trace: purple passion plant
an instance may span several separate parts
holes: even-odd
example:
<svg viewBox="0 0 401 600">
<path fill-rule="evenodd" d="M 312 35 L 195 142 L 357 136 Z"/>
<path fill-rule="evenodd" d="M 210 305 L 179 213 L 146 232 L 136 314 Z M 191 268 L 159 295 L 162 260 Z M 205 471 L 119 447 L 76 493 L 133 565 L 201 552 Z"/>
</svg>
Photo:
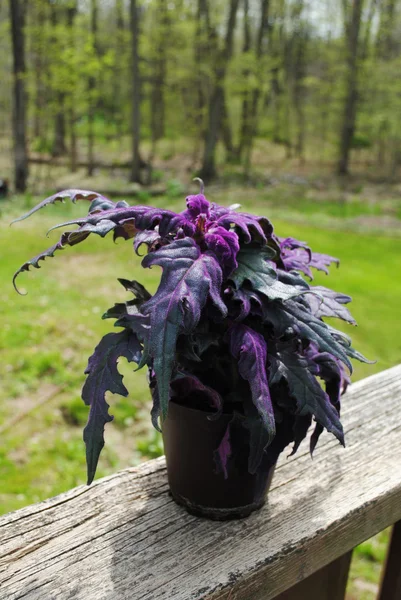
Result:
<svg viewBox="0 0 401 600">
<path fill-rule="evenodd" d="M 352 369 L 350 358 L 368 362 L 351 344 L 349 337 L 324 321 L 324 317 L 337 317 L 351 324 L 356 324 L 346 306 L 352 298 L 321 286 L 311 286 L 300 274 L 312 279 L 312 267 L 327 273 L 329 264 L 339 262 L 330 256 L 311 252 L 306 244 L 291 238 L 278 238 L 267 219 L 208 202 L 202 191 L 186 198 L 187 209 L 180 213 L 146 206 L 130 206 L 124 201 L 115 203 L 93 191 L 69 190 L 51 196 L 18 220 L 24 219 L 46 205 L 69 199 L 73 202 L 83 199 L 91 201 L 88 215 L 57 226 L 78 226 L 75 230 L 65 231 L 57 243 L 22 265 L 13 278 L 32 267 L 40 268 L 40 261 L 67 247 L 81 243 L 92 233 L 103 237 L 112 231 L 114 238 L 132 239 L 135 252 L 145 245 L 147 253 L 142 260 L 142 267 L 160 266 L 162 270 L 160 285 L 153 297 L 139 282 L 120 279 L 122 286 L 135 297 L 109 309 L 102 317 L 114 319 L 119 331 L 104 336 L 88 361 L 82 398 L 90 408 L 88 421 L 84 431 L 89 485 L 94 477 L 100 452 L 104 444 L 104 425 L 112 419 L 105 397 L 106 392 L 129 394 L 117 369 L 118 358 L 122 356 L 139 367 L 147 366 L 153 401 L 151 416 L 154 427 L 159 430 L 168 412 L 169 401 L 174 398 L 210 412 L 210 418 L 218 419 L 222 412 L 232 414 L 232 419 L 215 453 L 216 468 L 227 477 L 235 454 L 235 436 L 230 437 L 230 428 L 242 425 L 250 439 L 249 472 L 256 472 L 264 452 L 269 454 L 269 462 L 274 463 L 283 449 L 291 442 L 295 453 L 313 421 L 315 425 L 310 444 L 312 453 L 323 429 L 332 432 L 343 445 L 344 435 L 340 417 L 340 397 L 347 387 Z"/>
</svg>

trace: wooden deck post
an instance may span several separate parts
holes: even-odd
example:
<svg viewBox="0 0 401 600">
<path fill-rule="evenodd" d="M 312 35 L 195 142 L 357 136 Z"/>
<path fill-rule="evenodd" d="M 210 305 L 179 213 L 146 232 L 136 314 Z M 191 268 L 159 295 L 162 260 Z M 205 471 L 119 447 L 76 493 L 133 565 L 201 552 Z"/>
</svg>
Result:
<svg viewBox="0 0 401 600">
<path fill-rule="evenodd" d="M 399 521 L 394 525 L 388 552 L 382 578 L 378 600 L 401 600 L 401 521 Z"/>
<path fill-rule="evenodd" d="M 274 600 L 344 600 L 345 598 L 349 570 L 352 557 L 352 550 L 337 559 L 275 598 Z"/>
</svg>

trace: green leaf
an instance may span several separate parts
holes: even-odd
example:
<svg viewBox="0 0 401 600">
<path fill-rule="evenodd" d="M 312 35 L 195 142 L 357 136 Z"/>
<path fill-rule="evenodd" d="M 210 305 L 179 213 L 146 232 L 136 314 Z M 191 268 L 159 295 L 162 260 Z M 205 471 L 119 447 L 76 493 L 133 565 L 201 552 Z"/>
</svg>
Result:
<svg viewBox="0 0 401 600">
<path fill-rule="evenodd" d="M 275 251 L 267 247 L 248 247 L 240 250 L 237 256 L 238 267 L 230 276 L 237 290 L 247 281 L 251 284 L 252 288 L 263 294 L 270 300 L 286 300 L 297 296 L 303 291 L 293 286 L 279 281 L 275 265 L 272 261 L 275 255 Z"/>
</svg>

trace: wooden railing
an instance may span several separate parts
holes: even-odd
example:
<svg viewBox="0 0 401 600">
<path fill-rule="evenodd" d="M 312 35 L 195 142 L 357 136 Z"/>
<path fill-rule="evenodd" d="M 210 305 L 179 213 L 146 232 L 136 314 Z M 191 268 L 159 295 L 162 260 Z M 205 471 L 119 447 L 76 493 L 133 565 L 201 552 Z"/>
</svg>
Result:
<svg viewBox="0 0 401 600">
<path fill-rule="evenodd" d="M 193 600 L 197 599 L 220 600 L 339 600 L 344 598 L 352 550 L 356 545 L 396 522 L 380 593 L 379 600 L 401 600 L 401 365 L 352 385 L 344 400 L 343 421 L 345 426 L 347 446 L 344 451 L 330 434 L 323 435 L 312 461 L 306 447 L 293 458 L 280 460 L 266 506 L 245 520 L 226 522 L 213 522 L 189 515 L 169 498 L 164 458 L 155 460 L 98 481 L 90 487 L 81 486 L 57 497 L 6 515 L 0 518 L 0 600 L 81 600 Z"/>
</svg>

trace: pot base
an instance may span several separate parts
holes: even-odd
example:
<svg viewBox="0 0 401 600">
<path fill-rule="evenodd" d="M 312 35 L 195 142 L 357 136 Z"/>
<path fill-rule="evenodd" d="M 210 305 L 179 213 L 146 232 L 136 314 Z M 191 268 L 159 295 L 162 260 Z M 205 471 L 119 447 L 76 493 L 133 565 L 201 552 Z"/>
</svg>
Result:
<svg viewBox="0 0 401 600">
<path fill-rule="evenodd" d="M 222 521 L 246 518 L 253 512 L 261 508 L 266 503 L 266 498 L 248 505 L 231 508 L 217 508 L 199 505 L 182 496 L 175 494 L 169 489 L 169 494 L 177 504 L 184 507 L 187 511 L 189 513 L 199 517 L 202 517 L 217 521 Z"/>
</svg>

